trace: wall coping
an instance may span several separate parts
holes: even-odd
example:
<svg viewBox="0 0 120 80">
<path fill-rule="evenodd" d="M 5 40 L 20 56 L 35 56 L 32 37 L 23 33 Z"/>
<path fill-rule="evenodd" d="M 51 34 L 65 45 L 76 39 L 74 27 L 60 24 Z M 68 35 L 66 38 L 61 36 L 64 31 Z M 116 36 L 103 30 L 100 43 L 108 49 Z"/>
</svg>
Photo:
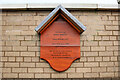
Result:
<svg viewBox="0 0 120 80">
<path fill-rule="evenodd" d="M 118 6 L 119 6 L 117 0 L 17 0 L 19 1 L 13 0 L 0 0 L 0 8 L 3 9 L 21 9 L 30 8 L 35 9 L 33 8 L 42 9 L 52 9 L 59 5 L 61 5 L 66 8 L 71 9 L 120 9 Z"/>
<path fill-rule="evenodd" d="M 0 9 L 28 9 L 26 8 L 35 9 L 52 9 L 59 5 L 60 4 L 54 3 L 49 4 L 45 3 L 32 3 L 28 4 L 22 3 L 24 4 L 0 4 Z M 82 4 L 78 3 L 79 4 L 75 3 L 71 4 L 72 3 L 65 3 L 61 5 L 65 7 L 65 8 L 72 9 L 99 9 L 97 10 L 102 9 L 110 9 L 115 10 L 120 9 L 119 5 L 120 7 L 120 4 L 84 4 L 80 3 Z"/>
</svg>

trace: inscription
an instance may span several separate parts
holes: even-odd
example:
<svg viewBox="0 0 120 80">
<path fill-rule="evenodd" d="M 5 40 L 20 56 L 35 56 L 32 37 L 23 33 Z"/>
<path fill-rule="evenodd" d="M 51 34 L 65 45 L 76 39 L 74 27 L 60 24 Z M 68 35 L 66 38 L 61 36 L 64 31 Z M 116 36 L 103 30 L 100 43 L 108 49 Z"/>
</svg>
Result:
<svg viewBox="0 0 120 80">
<path fill-rule="evenodd" d="M 54 45 L 69 45 L 69 43 L 51 43 Z"/>
<path fill-rule="evenodd" d="M 60 50 L 55 49 L 53 50 L 49 50 L 49 51 L 51 54 L 52 58 L 71 58 L 71 56 L 72 50 L 62 50 L 58 49 Z"/>
<path fill-rule="evenodd" d="M 52 35 L 57 36 L 66 36 L 67 35 L 66 32 L 56 32 Z"/>
<path fill-rule="evenodd" d="M 68 40 L 68 38 L 53 38 L 53 40 Z"/>
<path fill-rule="evenodd" d="M 69 39 L 65 37 L 65 36 L 69 35 L 65 32 L 56 32 L 54 33 L 53 34 L 54 37 L 52 38 L 53 42 L 52 45 L 69 45 L 69 43 L 64 43 L 67 42 Z M 56 39 L 56 37 L 57 37 L 57 38 Z"/>
</svg>

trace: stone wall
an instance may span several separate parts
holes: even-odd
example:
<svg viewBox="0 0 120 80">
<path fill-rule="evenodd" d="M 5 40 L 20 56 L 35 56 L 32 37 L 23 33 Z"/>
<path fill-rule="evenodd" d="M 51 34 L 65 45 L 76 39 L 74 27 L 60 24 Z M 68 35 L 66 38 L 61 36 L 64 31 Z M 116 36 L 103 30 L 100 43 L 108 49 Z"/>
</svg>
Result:
<svg viewBox="0 0 120 80">
<path fill-rule="evenodd" d="M 114 78 L 119 76 L 118 71 L 120 71 L 118 62 L 120 59 L 118 50 L 120 50 L 118 47 L 120 44 L 117 42 L 120 40 L 120 36 L 119 32 L 120 28 L 118 22 L 120 14 L 116 11 L 104 11 L 86 10 L 80 11 L 82 10 L 74 11 L 70 11 L 81 23 L 87 27 L 87 30 L 81 34 L 80 38 L 81 44 L 81 58 L 72 63 L 71 67 L 67 70 L 63 72 L 60 73 L 53 70 L 46 61 L 40 59 L 40 42 L 39 35 L 35 32 L 34 28 L 39 25 L 40 22 L 45 19 L 45 17 L 51 12 L 49 11 L 41 11 L 43 10 L 38 11 L 32 10 L 34 11 L 28 10 L 18 10 L 20 11 L 14 10 L 4 10 L 1 15 L 2 15 L 2 42 L 0 42 L 2 46 L 2 63 L 3 61 L 2 70 L 2 77 L 5 78 Z"/>
</svg>

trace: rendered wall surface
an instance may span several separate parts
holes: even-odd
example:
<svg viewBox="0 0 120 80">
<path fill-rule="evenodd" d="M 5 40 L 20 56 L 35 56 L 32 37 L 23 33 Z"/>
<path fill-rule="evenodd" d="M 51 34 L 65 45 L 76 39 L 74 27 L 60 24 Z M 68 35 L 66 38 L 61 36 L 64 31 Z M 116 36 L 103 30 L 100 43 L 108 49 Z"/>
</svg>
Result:
<svg viewBox="0 0 120 80">
<path fill-rule="evenodd" d="M 67 70 L 63 72 L 60 73 L 55 71 L 50 67 L 48 63 L 43 60 L 40 59 L 40 42 L 39 35 L 35 32 L 34 28 L 39 25 L 40 22 L 45 19 L 45 17 L 51 12 L 49 11 L 41 11 L 43 10 L 37 11 L 28 11 L 24 10 L 18 11 L 13 11 L 9 10 L 7 11 L 3 11 L 1 15 L 2 15 L 2 43 L 1 41 L 2 49 L 2 63 L 3 61 L 2 70 L 2 78 L 113 78 L 118 77 L 120 69 L 120 61 L 119 63 L 120 57 L 117 56 L 120 55 L 118 51 L 120 48 L 117 47 L 120 46 L 120 45 L 118 41 L 120 40 L 120 25 L 118 22 L 120 15 L 117 11 L 97 11 L 93 10 L 87 11 L 88 10 L 78 11 L 70 11 L 81 23 L 87 27 L 87 29 L 80 37 L 81 41 L 80 47 L 81 45 L 81 58 L 72 63 L 71 67 Z"/>
</svg>

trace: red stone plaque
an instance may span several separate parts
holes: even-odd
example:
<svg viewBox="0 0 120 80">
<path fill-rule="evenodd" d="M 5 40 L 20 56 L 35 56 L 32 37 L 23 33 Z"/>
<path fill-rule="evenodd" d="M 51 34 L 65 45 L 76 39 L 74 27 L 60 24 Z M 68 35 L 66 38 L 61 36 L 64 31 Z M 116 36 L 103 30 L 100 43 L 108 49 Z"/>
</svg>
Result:
<svg viewBox="0 0 120 80">
<path fill-rule="evenodd" d="M 49 15 L 48 16 L 36 29 L 37 32 L 41 34 L 40 39 L 40 47 L 41 45 L 40 52 L 40 58 L 41 58 L 47 61 L 54 70 L 59 71 L 64 71 L 68 69 L 74 60 L 80 58 L 80 33 L 81 33 L 86 29 L 84 29 L 85 27 L 74 18 L 71 14 L 66 11 L 66 9 L 61 6 L 59 6 Z M 83 27 L 80 27 L 81 26 Z"/>
<path fill-rule="evenodd" d="M 41 54 L 40 58 L 45 59 L 47 61 L 48 61 L 52 68 L 56 70 L 57 71 L 63 71 L 69 68 L 72 63 L 75 59 L 80 58 L 80 35 L 68 22 L 64 21 L 61 21 L 57 20 L 59 21 L 54 21 L 41 35 L 41 49 L 40 56 Z"/>
</svg>

